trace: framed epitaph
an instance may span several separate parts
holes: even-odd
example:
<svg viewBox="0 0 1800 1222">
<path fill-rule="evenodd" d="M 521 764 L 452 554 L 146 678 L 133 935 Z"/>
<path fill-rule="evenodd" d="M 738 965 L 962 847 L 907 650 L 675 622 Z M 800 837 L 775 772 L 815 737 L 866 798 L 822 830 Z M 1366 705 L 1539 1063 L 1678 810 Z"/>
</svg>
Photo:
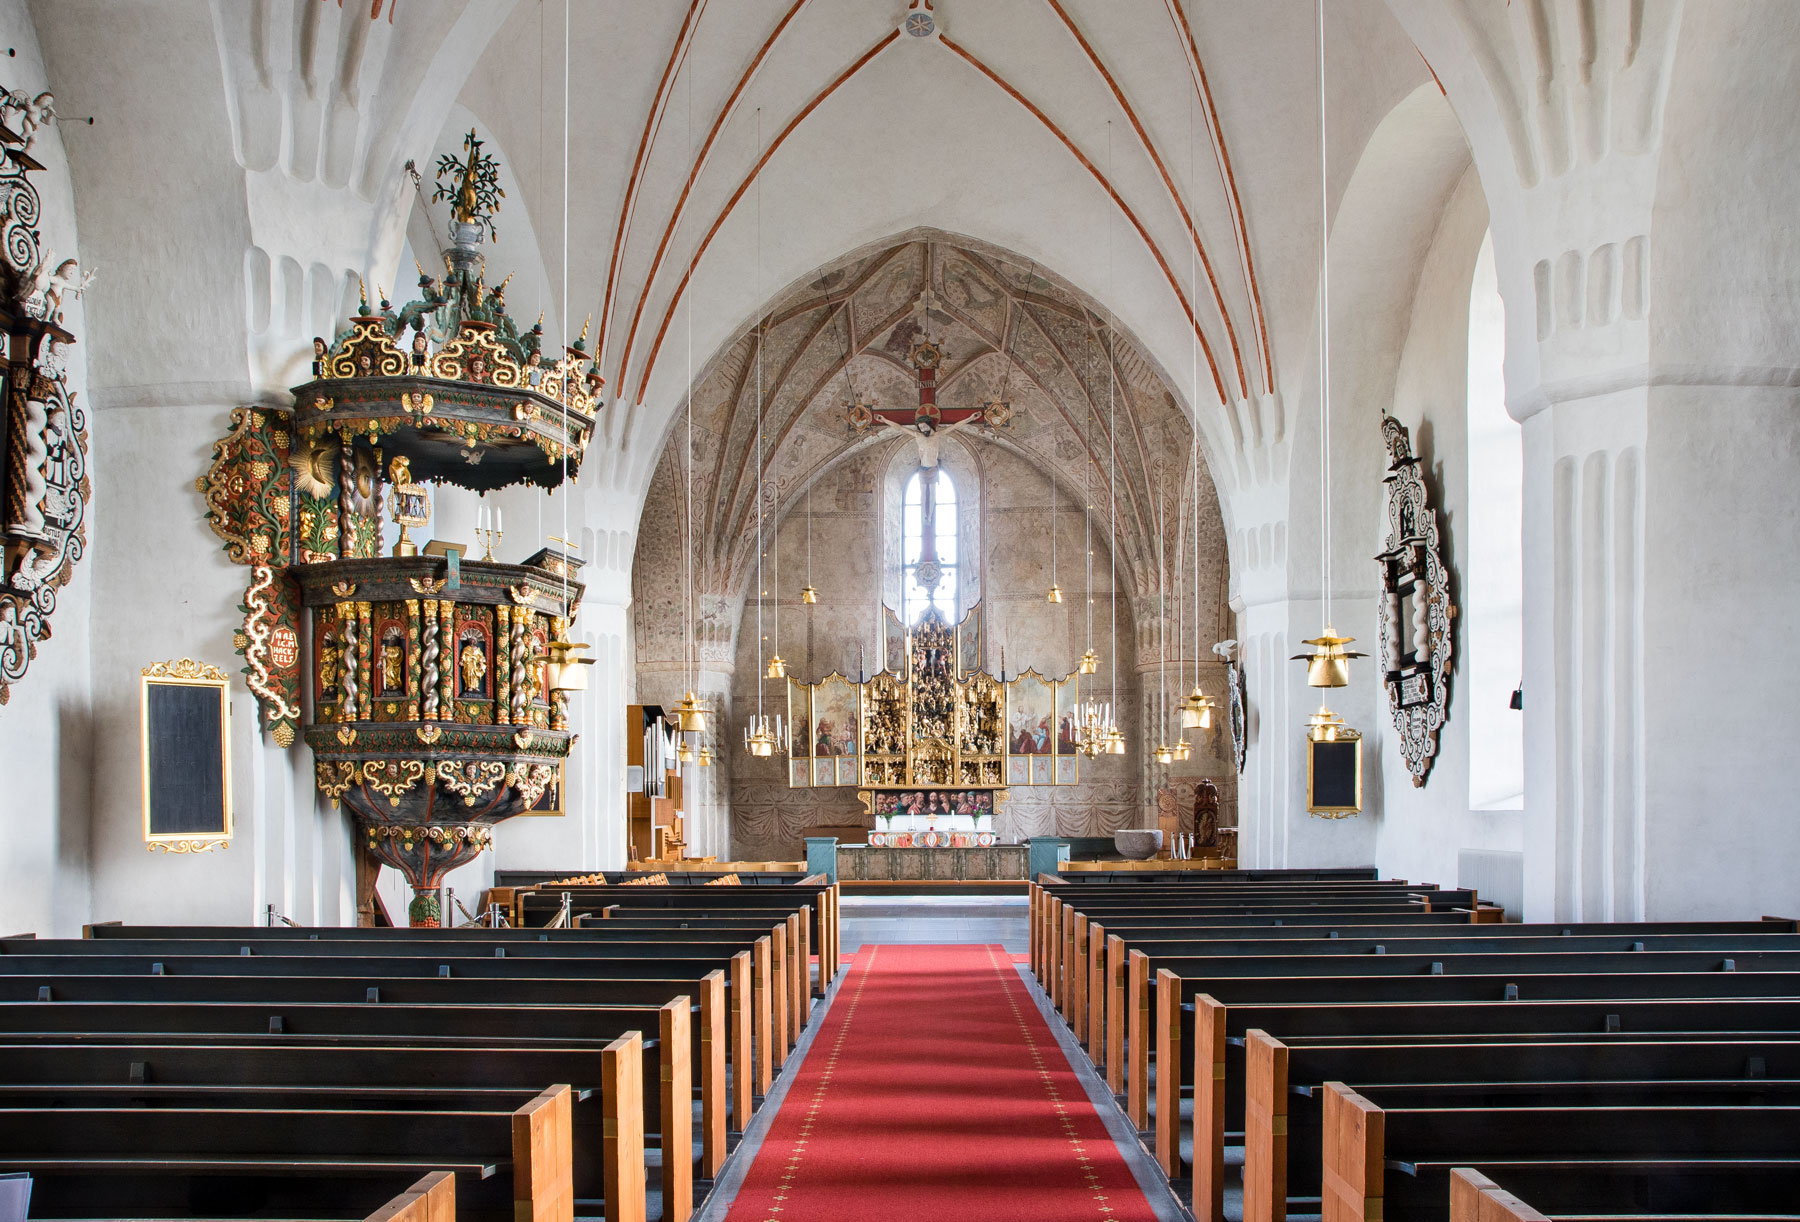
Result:
<svg viewBox="0 0 1800 1222">
<path fill-rule="evenodd" d="M 221 668 L 185 659 L 143 669 L 140 688 L 141 766 L 145 841 L 151 850 L 180 853 L 204 852 L 227 844 L 232 834 L 229 733 L 229 679 Z"/>
<path fill-rule="evenodd" d="M 1321 741 L 1309 739 L 1307 743 L 1307 791 L 1309 812 L 1330 817 L 1341 817 L 1360 813 L 1362 806 L 1362 743 L 1360 737 Z"/>
</svg>

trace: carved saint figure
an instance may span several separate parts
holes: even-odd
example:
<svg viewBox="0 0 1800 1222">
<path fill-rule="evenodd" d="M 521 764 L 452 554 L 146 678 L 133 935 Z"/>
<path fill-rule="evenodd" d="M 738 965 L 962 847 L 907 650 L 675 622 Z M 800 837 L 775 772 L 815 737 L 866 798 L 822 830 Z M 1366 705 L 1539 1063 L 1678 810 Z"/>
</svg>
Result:
<svg viewBox="0 0 1800 1222">
<path fill-rule="evenodd" d="M 1221 842 L 1219 831 L 1220 798 L 1217 786 L 1209 778 L 1201 778 L 1196 784 L 1194 808 L 1195 847 L 1199 849 L 1218 848 Z"/>
<path fill-rule="evenodd" d="M 389 640 L 383 643 L 381 656 L 382 676 L 382 685 L 385 692 L 398 693 L 404 689 L 403 660 L 403 650 L 397 641 Z"/>
<path fill-rule="evenodd" d="M 322 647 L 319 662 L 319 691 L 324 693 L 335 692 L 338 688 L 340 679 L 339 666 L 342 655 L 342 651 L 333 638 L 327 638 Z"/>
<path fill-rule="evenodd" d="M 461 673 L 463 691 L 465 695 L 482 696 L 485 692 L 484 682 L 487 672 L 487 663 L 484 651 L 479 644 L 471 641 L 465 643 L 459 653 L 458 660 Z"/>
</svg>

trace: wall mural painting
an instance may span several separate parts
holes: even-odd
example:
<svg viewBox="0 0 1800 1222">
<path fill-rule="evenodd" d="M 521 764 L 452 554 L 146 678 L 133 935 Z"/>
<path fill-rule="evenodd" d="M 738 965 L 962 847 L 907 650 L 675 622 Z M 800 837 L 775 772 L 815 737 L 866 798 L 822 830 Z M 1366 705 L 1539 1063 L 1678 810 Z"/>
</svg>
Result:
<svg viewBox="0 0 1800 1222">
<path fill-rule="evenodd" d="M 893 609 L 883 605 L 881 612 L 883 627 L 883 669 L 898 674 L 906 670 L 906 629 Z"/>
<path fill-rule="evenodd" d="M 981 639 L 982 609 L 978 604 L 957 628 L 958 650 L 958 674 L 967 675 L 982 669 L 982 643 Z"/>
</svg>

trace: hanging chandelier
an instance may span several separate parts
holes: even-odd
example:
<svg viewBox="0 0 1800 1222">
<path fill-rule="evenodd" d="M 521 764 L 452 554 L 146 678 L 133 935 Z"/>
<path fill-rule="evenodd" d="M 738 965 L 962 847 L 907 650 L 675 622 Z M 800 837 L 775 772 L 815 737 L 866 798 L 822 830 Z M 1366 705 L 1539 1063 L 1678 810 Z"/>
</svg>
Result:
<svg viewBox="0 0 1800 1222">
<path fill-rule="evenodd" d="M 1111 704 L 1090 698 L 1078 704 L 1076 716 L 1076 744 L 1080 753 L 1091 759 L 1110 752 L 1109 744 L 1115 731 Z"/>
<path fill-rule="evenodd" d="M 1307 662 L 1307 685 L 1324 688 L 1346 687 L 1349 683 L 1349 660 L 1367 655 L 1344 648 L 1356 638 L 1338 635 L 1331 623 L 1332 593 L 1332 561 L 1330 403 L 1330 322 L 1328 148 L 1326 137 L 1325 22 L 1323 0 L 1317 0 L 1321 189 L 1320 196 L 1321 236 L 1319 356 L 1320 397 L 1321 535 L 1322 598 L 1326 624 L 1320 636 L 1303 641 L 1313 649 L 1290 659 Z M 1330 741 L 1317 738 L 1318 716 L 1307 724 L 1315 741 Z"/>
<path fill-rule="evenodd" d="M 766 638 L 763 633 L 763 609 L 770 589 L 763 583 L 763 563 L 766 537 L 763 486 L 764 477 L 763 358 L 767 318 L 766 314 L 758 320 L 756 342 L 756 395 L 757 533 L 756 544 L 757 632 L 759 661 Z M 777 653 L 760 668 L 757 683 L 757 710 L 743 730 L 744 748 L 755 758 L 767 758 L 787 749 L 787 733 L 780 713 L 772 718 L 763 711 L 763 679 L 786 679 L 786 663 Z M 757 290 L 761 292 L 763 276 L 762 239 L 761 178 L 759 174 L 756 189 L 757 262 Z M 802 603 L 816 603 L 817 597 L 809 578 L 808 584 L 802 592 Z M 758 107 L 756 114 L 757 147 L 762 145 L 761 111 Z M 779 535 L 777 526 L 776 543 L 776 588 L 779 589 Z M 808 546 L 810 575 L 811 515 L 809 491 L 808 498 Z M 779 599 L 775 603 L 778 635 Z"/>
<path fill-rule="evenodd" d="M 805 583 L 800 592 L 800 602 L 805 605 L 815 605 L 818 600 L 817 590 L 812 583 L 812 537 L 813 533 L 812 490 L 809 486 L 807 493 L 806 502 L 807 574 Z"/>
<path fill-rule="evenodd" d="M 1211 728 L 1213 711 L 1217 706 L 1215 702 L 1204 694 L 1200 684 L 1196 682 L 1193 690 L 1179 705 L 1182 728 L 1196 728 L 1204 730 Z"/>
<path fill-rule="evenodd" d="M 699 702 L 694 692 L 690 689 L 676 707 L 679 730 L 684 733 L 704 733 L 706 729 L 706 710 Z"/>
</svg>

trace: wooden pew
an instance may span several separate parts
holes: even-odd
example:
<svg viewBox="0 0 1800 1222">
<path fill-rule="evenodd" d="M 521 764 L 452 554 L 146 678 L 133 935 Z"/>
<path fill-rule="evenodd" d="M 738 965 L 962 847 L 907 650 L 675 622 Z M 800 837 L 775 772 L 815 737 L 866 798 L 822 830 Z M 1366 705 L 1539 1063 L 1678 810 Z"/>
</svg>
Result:
<svg viewBox="0 0 1800 1222">
<path fill-rule="evenodd" d="M 1456 1168 L 1451 1171 L 1450 1222 L 1558 1222 L 1549 1216 L 1533 1208 L 1514 1194 L 1503 1189 L 1487 1176 L 1472 1168 Z M 1645 1213 L 1641 1211 L 1604 1215 L 1585 1213 L 1581 1215 L 1582 1222 L 1794 1222 L 1800 1215 L 1794 1212 L 1768 1213 L 1719 1212 L 1709 1208 L 1704 1216 L 1693 1213 Z"/>
<path fill-rule="evenodd" d="M 752 1081 L 751 1049 L 760 1046 L 766 1063 L 769 1011 L 752 1003 L 737 1004 L 730 997 L 731 980 L 749 976 L 754 947 L 729 956 L 687 957 L 684 945 L 680 957 L 639 956 L 620 960 L 605 954 L 606 948 L 573 948 L 572 956 L 512 955 L 502 958 L 479 957 L 325 954 L 339 943 L 295 943 L 319 950 L 321 954 L 229 954 L 193 956 L 169 954 L 106 954 L 101 948 L 136 949 L 133 942 L 75 943 L 90 948 L 84 953 L 37 955 L 27 948 L 49 949 L 71 944 L 46 941 L 27 941 L 9 945 L 20 954 L 0 954 L 0 978 L 63 977 L 86 973 L 114 976 L 334 976 L 367 981 L 364 987 L 379 987 L 381 981 L 422 978 L 479 979 L 551 978 L 586 984 L 622 1002 L 659 1002 L 684 991 L 701 997 L 703 1007 L 716 1003 L 731 1021 L 729 1044 L 734 1075 Z M 704 983 L 711 971 L 725 971 L 727 996 L 721 1003 Z M 734 1109 L 740 1129 L 748 1121 L 749 1099 L 745 1095 Z M 710 1016 L 703 1016 L 702 1036 L 710 1039 L 714 1030 Z M 540 986 L 540 1001 L 556 1000 L 547 985 Z M 712 1088 L 711 1076 L 702 1071 L 702 1091 Z M 261 943 L 242 943 L 255 951 L 263 949 Z M 752 1029 L 758 1020 L 764 1025 L 761 1033 Z"/>
<path fill-rule="evenodd" d="M 573 1213 L 570 1089 L 557 1085 L 514 1111 L 426 1111 L 134 1108 L 30 1109 L 0 1108 L 0 1168 L 33 1174 L 33 1212 L 39 1216 L 138 1217 L 187 1214 L 196 1183 L 213 1191 L 261 1201 L 252 1207 L 288 1217 L 327 1216 L 382 1197 L 432 1171 L 451 1171 L 460 1178 L 459 1211 L 466 1219 L 511 1217 L 522 1222 L 566 1222 Z M 639 1222 L 624 1199 L 608 1198 L 608 1218 Z M 636 1067 L 636 1049 L 624 1048 L 620 1056 Z"/>
<path fill-rule="evenodd" d="M 14 1036 L 0 1045 L 0 1097 L 34 1090 L 53 1098 L 112 1092 L 150 1097 L 180 1093 L 252 1095 L 260 1099 L 327 1093 L 378 1096 L 410 1111 L 450 1091 L 469 1094 L 507 1090 L 528 1096 L 562 1075 L 578 1095 L 575 1104 L 577 1172 L 613 1176 L 604 1163 L 601 1124 L 584 1122 L 583 1114 L 592 1107 L 616 1115 L 610 1096 L 623 1093 L 641 1101 L 632 1118 L 640 1136 L 646 1117 L 661 1114 L 642 1094 L 642 1067 L 625 1082 L 619 1060 L 601 1042 L 499 1041 L 452 1049 L 425 1039 L 407 1043 L 292 1042 L 288 1037 L 244 1036 L 230 1042 L 174 1042 L 167 1036 L 118 1037 L 115 1043 L 84 1037 L 72 1044 Z M 642 1155 L 622 1173 L 643 1180 Z M 656 1056 L 646 1057 L 650 1072 L 659 1072 Z M 318 1106 L 295 1100 L 288 1106 Z"/>
<path fill-rule="evenodd" d="M 427 1174 L 408 1189 L 394 1197 L 368 1218 L 366 1222 L 456 1222 L 455 1207 L 455 1179 L 451 1173 L 439 1171 Z"/>
<path fill-rule="evenodd" d="M 1540 1041 L 1565 1036 L 1625 1041 L 1656 1033 L 1786 1033 L 1800 1017 L 1794 976 L 1716 974 L 1653 980 L 1645 987 L 1651 999 L 1585 998 L 1504 1002 L 1441 1000 L 1462 983 L 1455 976 L 1363 980 L 1360 985 L 1395 989 L 1393 1002 L 1335 1001 L 1322 991 L 1340 981 L 1295 981 L 1316 999 L 1308 1002 L 1233 1002 L 1228 1005 L 1207 994 L 1197 994 L 1193 1013 L 1192 1057 L 1183 1076 L 1194 1082 L 1194 1211 L 1197 1218 L 1221 1218 L 1224 1134 L 1230 1126 L 1248 1128 L 1245 1043 L 1249 1029 L 1261 1029 L 1284 1040 L 1304 1038 L 1315 1044 L 1366 1043 L 1372 1039 L 1459 1042 L 1511 1039 Z M 1768 997 L 1678 998 L 1681 979 L 1739 987 L 1775 982 Z M 1587 977 L 1521 978 L 1523 988 L 1541 991 L 1541 981 L 1557 979 L 1565 991 L 1598 990 L 1633 978 L 1613 976 L 1594 983 Z M 1271 981 L 1215 982 L 1255 990 Z"/>
<path fill-rule="evenodd" d="M 86 975 L 0 974 L 0 1001 L 147 1001 L 234 1002 L 276 1005 L 310 1001 L 342 1004 L 463 1005 L 657 1005 L 690 992 L 699 998 L 693 1019 L 690 1058 L 702 1107 L 701 1175 L 715 1176 L 727 1153 L 727 1047 L 743 1058 L 743 1082 L 751 1081 L 749 1013 L 742 1005 L 731 1008 L 724 971 L 715 969 L 696 980 L 600 980 L 589 977 L 562 979 L 525 976 L 445 977 L 211 975 L 181 974 L 94 976 Z M 247 962 L 239 957 L 219 957 L 215 969 L 226 970 Z M 87 959 L 51 960 L 47 966 L 83 966 Z M 527 973 L 547 960 L 530 961 L 509 961 Z M 0 973 L 6 973 L 22 960 L 0 957 Z M 748 1121 L 748 1099 L 739 1107 L 739 1128 Z M 749 952 L 733 956 L 747 969 Z M 295 960 L 265 960 L 279 966 Z"/>
<path fill-rule="evenodd" d="M 1184 980 L 1218 990 L 1231 978 L 1255 979 L 1275 967 L 1303 980 L 1336 977 L 1400 978 L 1434 976 L 1563 976 L 1574 987 L 1591 989 L 1593 977 L 1688 973 L 1753 976 L 1758 966 L 1786 970 L 1784 976 L 1800 970 L 1800 952 L 1751 952 L 1731 957 L 1743 971 L 1723 972 L 1719 967 L 1725 961 L 1717 951 L 1578 954 L 1459 954 L 1439 952 L 1393 956 L 1231 956 L 1159 961 L 1175 965 L 1179 972 L 1163 966 L 1155 970 L 1154 1047 L 1158 1067 L 1155 1109 L 1157 1150 L 1166 1172 L 1175 1173 L 1175 1118 L 1188 1062 L 1182 1058 L 1181 1001 Z M 1130 1059 L 1129 1073 L 1148 1069 L 1135 1053 Z M 1142 999 L 1127 999 L 1128 1010 L 1143 1005 Z M 1320 986 L 1314 986 L 1314 998 L 1325 996 Z"/>
<path fill-rule="evenodd" d="M 661 1135 L 663 1198 L 673 1206 L 691 1201 L 693 1173 L 689 1000 L 683 996 L 661 1007 L 452 1006 L 448 1005 L 341 1005 L 301 1002 L 277 1006 L 227 1002 L 174 1003 L 132 1002 L 0 1003 L 0 1040 L 26 1033 L 65 1036 L 85 1034 L 148 1036 L 183 1033 L 211 1038 L 232 1035 L 276 1035 L 309 1038 L 324 1036 L 373 1042 L 419 1037 L 460 1038 L 477 1047 L 488 1038 L 553 1040 L 631 1038 L 644 1028 L 659 1031 L 655 1052 L 660 1090 L 644 1097 L 636 1127 L 643 1132 L 646 1108 L 654 1102 L 654 1122 Z M 644 1045 L 635 1039 L 631 1046 L 642 1055 Z"/>
<path fill-rule="evenodd" d="M 1458 973 L 1477 965 L 1462 956 L 1474 954 L 1591 954 L 1609 951 L 1651 952 L 1668 950 L 1715 951 L 1720 966 L 1730 960 L 1733 970 L 1766 970 L 1787 965 L 1759 958 L 1755 952 L 1774 950 L 1800 952 L 1800 934 L 1760 933 L 1751 935 L 1642 933 L 1623 937 L 1588 935 L 1539 937 L 1524 935 L 1489 936 L 1501 926 L 1463 926 L 1462 932 L 1402 937 L 1323 939 L 1276 938 L 1267 940 L 1232 937 L 1175 941 L 1142 939 L 1112 921 L 1089 924 L 1090 939 L 1096 929 L 1104 936 L 1119 936 L 1127 951 L 1135 950 L 1150 956 L 1152 972 L 1166 966 L 1184 976 L 1205 976 L 1208 971 L 1189 962 L 1228 956 L 1255 973 L 1257 962 L 1267 961 L 1270 975 L 1301 976 L 1317 974 L 1297 955 L 1357 956 L 1379 954 L 1385 961 L 1382 967 L 1347 969 L 1385 974 L 1403 974 L 1407 961 L 1452 967 L 1439 951 L 1457 955 Z M 1077 1010 L 1072 1019 L 1086 1031 L 1104 1031 L 1106 1007 L 1125 1004 L 1123 988 L 1110 988 L 1102 966 L 1089 955 L 1083 1001 L 1090 1012 L 1084 1016 Z M 1668 970 L 1647 959 L 1645 971 Z M 1099 1061 L 1098 1047 L 1089 1049 Z"/>
<path fill-rule="evenodd" d="M 1746 1170 L 1781 1182 L 1768 1185 L 1769 1205 L 1783 1206 L 1800 1175 L 1800 1107 L 1646 1105 L 1513 1108 L 1383 1107 L 1335 1081 L 1324 1088 L 1323 1222 L 1405 1222 L 1447 1219 L 1451 1168 L 1470 1165 L 1492 1176 L 1516 1170 L 1579 1177 L 1590 1205 L 1609 1197 L 1617 1213 L 1648 1196 L 1677 1195 L 1682 1180 L 1719 1174 L 1741 1194 Z"/>
<path fill-rule="evenodd" d="M 1600 1041 L 1585 1036 L 1556 1041 L 1482 1043 L 1471 1037 L 1451 1043 L 1422 1043 L 1399 1037 L 1391 1041 L 1325 1045 L 1281 1041 L 1260 1030 L 1250 1030 L 1245 1040 L 1244 1222 L 1282 1222 L 1289 1197 L 1317 1197 L 1320 1185 L 1321 1095 L 1325 1081 L 1341 1081 L 1362 1092 L 1403 1085 L 1486 1086 L 1505 1090 L 1500 1084 L 1563 1083 L 1652 1084 L 1674 1091 L 1690 1091 L 1720 1082 L 1742 1090 L 1746 1080 L 1772 1083 L 1791 1093 L 1800 1075 L 1800 1033 L 1790 1039 L 1746 1041 L 1725 1036 L 1688 1036 L 1682 1040 Z"/>
</svg>

